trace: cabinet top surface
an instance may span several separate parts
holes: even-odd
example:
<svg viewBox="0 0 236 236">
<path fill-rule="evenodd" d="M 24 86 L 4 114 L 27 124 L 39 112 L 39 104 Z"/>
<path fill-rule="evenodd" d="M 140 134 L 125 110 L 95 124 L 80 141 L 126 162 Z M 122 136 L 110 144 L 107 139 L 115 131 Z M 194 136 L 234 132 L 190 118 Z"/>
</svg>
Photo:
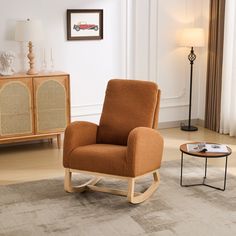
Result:
<svg viewBox="0 0 236 236">
<path fill-rule="evenodd" d="M 30 75 L 23 73 L 18 73 L 8 76 L 1 76 L 0 74 L 0 80 L 3 79 L 10 79 L 23 78 L 27 78 L 44 77 L 56 76 L 60 76 L 64 75 L 65 76 L 70 74 L 64 72 L 58 71 L 54 71 L 56 72 L 40 72 L 34 75 Z"/>
</svg>

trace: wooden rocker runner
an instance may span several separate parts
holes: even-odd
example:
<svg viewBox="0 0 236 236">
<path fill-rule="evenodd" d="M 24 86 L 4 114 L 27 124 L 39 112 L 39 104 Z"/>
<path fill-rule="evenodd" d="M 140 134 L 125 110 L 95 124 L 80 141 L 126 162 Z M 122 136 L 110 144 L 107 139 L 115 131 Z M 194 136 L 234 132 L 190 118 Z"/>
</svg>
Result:
<svg viewBox="0 0 236 236">
<path fill-rule="evenodd" d="M 94 173 L 85 171 L 71 170 L 68 167 L 65 171 L 65 178 L 64 187 L 65 191 L 72 193 L 75 192 L 83 192 L 87 190 L 99 191 L 100 192 L 109 193 L 117 195 L 126 196 L 128 199 L 128 201 L 134 204 L 140 203 L 144 201 L 152 195 L 158 187 L 160 182 L 160 176 L 157 170 L 152 173 L 153 175 L 153 181 L 152 183 L 143 193 L 139 192 L 134 192 L 135 183 L 135 179 L 136 180 L 144 176 L 135 177 L 137 178 L 125 177 L 117 176 L 98 173 Z M 118 189 L 115 189 L 97 186 L 95 185 L 102 179 L 99 177 L 90 180 L 84 184 L 77 186 L 72 186 L 71 180 L 72 172 L 75 172 L 86 173 L 90 175 L 95 175 L 105 177 L 115 178 L 128 181 L 128 189 L 127 191 Z"/>
<path fill-rule="evenodd" d="M 65 169 L 65 176 L 64 187 L 66 192 L 81 192 L 90 190 L 119 195 L 126 196 L 129 202 L 135 204 L 143 202 L 151 196 L 159 186 L 160 180 L 158 169 L 160 169 L 163 150 L 163 139 L 159 133 L 155 128 L 157 128 L 160 96 L 160 91 L 155 83 L 146 81 L 124 80 L 110 80 L 107 87 L 105 100 L 99 126 L 89 122 L 74 122 L 69 125 L 65 131 L 63 161 Z M 114 189 L 96 185 L 102 177 L 109 178 L 113 178 L 128 181 L 128 190 Z M 95 176 L 95 178 L 79 186 L 72 186 L 71 178 L 73 172 L 78 172 Z M 152 175 L 153 180 L 150 186 L 143 192 L 135 192 L 135 183 L 137 179 L 143 178 L 148 175 Z"/>
</svg>

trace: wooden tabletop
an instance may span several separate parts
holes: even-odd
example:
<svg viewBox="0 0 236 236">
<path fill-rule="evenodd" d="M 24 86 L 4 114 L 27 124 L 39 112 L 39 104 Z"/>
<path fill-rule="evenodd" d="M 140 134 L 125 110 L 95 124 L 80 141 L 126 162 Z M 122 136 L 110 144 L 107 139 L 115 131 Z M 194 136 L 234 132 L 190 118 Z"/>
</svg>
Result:
<svg viewBox="0 0 236 236">
<path fill-rule="evenodd" d="M 200 157 L 215 158 L 229 156 L 232 152 L 231 148 L 227 146 L 228 152 L 228 153 L 212 152 L 188 152 L 187 149 L 187 144 L 198 144 L 202 142 L 189 142 L 191 143 L 186 143 L 181 145 L 180 147 L 180 151 L 183 153 L 187 154 L 188 155 Z M 208 144 L 218 144 L 216 143 L 205 143 Z"/>
</svg>

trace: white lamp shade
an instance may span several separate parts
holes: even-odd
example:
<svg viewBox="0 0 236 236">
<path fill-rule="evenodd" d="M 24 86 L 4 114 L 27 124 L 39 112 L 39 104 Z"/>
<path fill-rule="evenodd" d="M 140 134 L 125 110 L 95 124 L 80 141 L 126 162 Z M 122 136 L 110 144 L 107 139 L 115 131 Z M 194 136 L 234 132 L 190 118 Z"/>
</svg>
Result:
<svg viewBox="0 0 236 236">
<path fill-rule="evenodd" d="M 184 29 L 180 34 L 180 46 L 193 47 L 203 47 L 205 43 L 204 32 L 205 31 L 201 28 L 186 28 L 188 29 Z"/>
<path fill-rule="evenodd" d="M 42 40 L 43 37 L 42 26 L 41 22 L 37 20 L 28 20 L 24 21 L 18 21 L 16 25 L 15 34 L 15 40 L 18 41 L 28 42 L 29 41 L 35 41 Z"/>
</svg>

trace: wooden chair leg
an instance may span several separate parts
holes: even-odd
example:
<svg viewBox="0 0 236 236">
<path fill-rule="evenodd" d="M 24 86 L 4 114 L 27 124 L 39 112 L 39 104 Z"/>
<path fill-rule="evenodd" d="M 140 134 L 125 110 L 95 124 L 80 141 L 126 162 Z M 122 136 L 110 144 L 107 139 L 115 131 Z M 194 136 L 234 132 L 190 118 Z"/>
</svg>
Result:
<svg viewBox="0 0 236 236">
<path fill-rule="evenodd" d="M 64 185 L 64 190 L 67 192 L 73 192 L 73 190 L 71 180 L 72 174 L 68 168 L 65 169 Z"/>
<path fill-rule="evenodd" d="M 66 168 L 65 171 L 64 186 L 64 190 L 67 192 L 71 192 L 69 193 L 76 192 L 82 192 L 88 189 L 88 186 L 92 186 L 99 182 L 102 179 L 100 178 L 94 178 L 81 185 L 76 186 L 72 186 L 71 177 L 72 179 L 72 173 L 69 168 Z"/>
<path fill-rule="evenodd" d="M 158 187 L 160 183 L 160 176 L 158 172 L 159 171 L 155 171 L 154 173 L 153 171 L 153 181 L 151 185 L 142 193 L 138 195 L 135 195 L 134 191 L 135 183 L 135 178 L 130 178 L 128 184 L 128 193 L 127 195 L 128 201 L 134 204 L 137 204 L 142 202 L 149 198 L 156 190 Z"/>
<path fill-rule="evenodd" d="M 132 202 L 133 201 L 134 193 L 135 182 L 135 178 L 130 178 L 128 181 L 128 190 L 127 197 L 129 202 Z"/>
<path fill-rule="evenodd" d="M 57 134 L 57 141 L 58 149 L 62 148 L 61 147 L 61 134 Z"/>
</svg>

